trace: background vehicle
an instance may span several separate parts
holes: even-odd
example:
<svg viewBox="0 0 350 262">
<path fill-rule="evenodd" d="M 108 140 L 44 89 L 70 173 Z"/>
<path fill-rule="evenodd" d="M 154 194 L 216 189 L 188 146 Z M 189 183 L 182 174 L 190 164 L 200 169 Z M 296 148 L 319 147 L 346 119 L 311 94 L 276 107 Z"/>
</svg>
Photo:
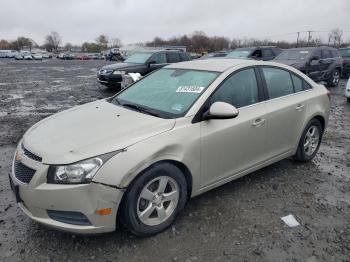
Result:
<svg viewBox="0 0 350 262">
<path fill-rule="evenodd" d="M 197 59 L 207 59 L 221 57 L 226 57 L 228 53 L 224 51 L 219 51 L 221 52 L 214 52 L 206 54 L 199 58 Z"/>
<path fill-rule="evenodd" d="M 308 48 L 299 48 L 287 49 L 274 59 L 274 61 L 292 66 L 304 73 L 317 82 L 324 81 L 326 82 L 327 86 L 337 86 L 339 82 L 343 67 L 343 60 L 340 55 L 337 49 L 329 47 L 312 47 Z"/>
<path fill-rule="evenodd" d="M 345 97 L 347 98 L 347 102 L 349 102 L 350 104 L 350 77 L 347 82 L 347 84 L 345 90 Z"/>
<path fill-rule="evenodd" d="M 168 64 L 191 60 L 189 56 L 186 52 L 174 50 L 156 50 L 154 51 L 147 51 L 135 53 L 129 57 L 123 62 L 110 65 L 102 67 L 97 74 L 98 82 L 109 87 L 113 87 L 120 90 L 121 86 L 122 79 L 122 75 L 128 73 L 140 73 L 142 76 L 154 70 L 162 67 Z"/>
<path fill-rule="evenodd" d="M 43 56 L 41 54 L 37 53 L 33 53 L 32 56 L 33 59 L 36 60 L 42 60 L 43 58 Z"/>
<path fill-rule="evenodd" d="M 272 46 L 263 46 L 261 47 L 256 47 L 238 48 L 227 54 L 226 58 L 233 58 L 238 59 L 236 58 L 245 59 L 250 59 L 268 61 L 273 59 L 282 52 L 282 49 Z"/>
<path fill-rule="evenodd" d="M 342 75 L 345 77 L 349 77 L 350 75 L 350 47 L 346 48 L 341 48 L 340 47 L 339 52 L 343 59 L 343 68 Z"/>
</svg>

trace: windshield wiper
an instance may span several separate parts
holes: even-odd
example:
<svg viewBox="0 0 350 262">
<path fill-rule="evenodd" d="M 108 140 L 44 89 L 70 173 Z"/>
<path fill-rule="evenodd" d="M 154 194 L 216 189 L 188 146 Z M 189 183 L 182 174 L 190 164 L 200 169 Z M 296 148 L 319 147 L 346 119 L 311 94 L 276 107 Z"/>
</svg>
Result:
<svg viewBox="0 0 350 262">
<path fill-rule="evenodd" d="M 124 107 L 130 108 L 138 111 L 142 113 L 144 113 L 154 116 L 159 117 L 159 114 L 156 113 L 149 110 L 145 108 L 134 104 L 128 103 L 122 103 L 121 105 Z"/>
</svg>

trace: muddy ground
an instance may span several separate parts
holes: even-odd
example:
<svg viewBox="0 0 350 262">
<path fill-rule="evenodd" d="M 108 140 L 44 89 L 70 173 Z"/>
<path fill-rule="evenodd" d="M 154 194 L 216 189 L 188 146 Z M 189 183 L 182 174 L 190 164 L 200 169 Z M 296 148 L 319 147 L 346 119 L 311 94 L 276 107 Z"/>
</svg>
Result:
<svg viewBox="0 0 350 262">
<path fill-rule="evenodd" d="M 0 60 L 0 261 L 77 261 L 81 260 L 102 261 L 309 261 L 350 261 L 350 106 L 343 97 L 345 81 L 341 82 L 340 86 L 332 89 L 332 111 L 329 125 L 318 155 L 311 163 L 299 164 L 289 158 L 190 200 L 185 209 L 178 217 L 175 224 L 163 233 L 149 238 L 137 238 L 121 227 L 114 233 L 97 236 L 84 237 L 53 231 L 28 219 L 17 206 L 8 182 L 8 178 L 12 157 L 16 144 L 27 129 L 42 118 L 76 105 L 113 95 L 113 91 L 105 89 L 96 82 L 96 73 L 98 68 L 107 63 L 103 61 L 22 61 Z M 301 225 L 295 228 L 288 228 L 279 218 L 292 213 Z"/>
</svg>

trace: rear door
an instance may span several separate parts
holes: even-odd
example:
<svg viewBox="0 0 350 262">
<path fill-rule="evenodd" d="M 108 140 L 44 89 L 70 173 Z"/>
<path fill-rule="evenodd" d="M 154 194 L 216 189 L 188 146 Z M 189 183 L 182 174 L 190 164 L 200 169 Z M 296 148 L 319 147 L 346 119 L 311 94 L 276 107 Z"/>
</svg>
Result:
<svg viewBox="0 0 350 262">
<path fill-rule="evenodd" d="M 208 186 L 216 182 L 233 176 L 265 160 L 266 124 L 266 111 L 264 102 L 261 102 L 262 92 L 257 83 L 256 73 L 253 67 L 236 72 L 225 80 L 223 82 L 210 98 L 208 107 L 213 103 L 218 101 L 230 103 L 239 109 L 239 115 L 233 119 L 212 119 L 201 122 L 201 166 L 202 180 L 201 184 L 203 187 Z"/>
<path fill-rule="evenodd" d="M 320 49 L 316 49 L 309 52 L 311 52 L 310 56 L 308 56 L 308 59 L 314 58 L 309 62 L 309 66 L 307 71 L 307 75 L 315 81 L 319 81 L 317 80 L 320 78 L 321 72 L 320 59 L 321 61 L 321 51 Z M 303 52 L 307 52 L 309 51 L 305 51 Z"/>
<path fill-rule="evenodd" d="M 321 73 L 324 73 L 329 70 L 329 69 L 333 62 L 334 64 L 334 59 L 331 50 L 325 48 L 321 50 L 320 69 Z"/>
<path fill-rule="evenodd" d="M 269 67 L 260 67 L 260 71 L 265 85 L 268 98 L 266 103 L 267 119 L 267 137 L 266 154 L 271 158 L 290 153 L 294 149 L 304 122 L 305 115 L 307 107 L 307 99 L 303 94 L 303 84 L 301 78 L 293 74 L 291 75 L 289 71 L 274 67 Z"/>
</svg>

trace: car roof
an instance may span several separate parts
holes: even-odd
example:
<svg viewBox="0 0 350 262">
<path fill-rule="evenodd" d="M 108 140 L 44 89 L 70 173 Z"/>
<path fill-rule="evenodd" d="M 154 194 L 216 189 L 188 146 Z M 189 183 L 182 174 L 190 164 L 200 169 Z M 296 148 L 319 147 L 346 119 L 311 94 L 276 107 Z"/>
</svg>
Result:
<svg viewBox="0 0 350 262">
<path fill-rule="evenodd" d="M 175 50 L 173 49 L 169 50 L 161 49 L 159 50 L 145 50 L 134 52 L 137 53 L 151 53 L 166 52 L 184 52 L 180 50 Z"/>
<path fill-rule="evenodd" d="M 260 61 L 244 59 L 240 59 L 220 58 L 212 58 L 214 59 L 202 60 L 195 60 L 177 63 L 166 66 L 166 68 L 187 69 L 197 70 L 210 71 L 223 72 L 239 65 L 242 66 L 251 66 L 255 65 L 266 64 Z"/>
</svg>

